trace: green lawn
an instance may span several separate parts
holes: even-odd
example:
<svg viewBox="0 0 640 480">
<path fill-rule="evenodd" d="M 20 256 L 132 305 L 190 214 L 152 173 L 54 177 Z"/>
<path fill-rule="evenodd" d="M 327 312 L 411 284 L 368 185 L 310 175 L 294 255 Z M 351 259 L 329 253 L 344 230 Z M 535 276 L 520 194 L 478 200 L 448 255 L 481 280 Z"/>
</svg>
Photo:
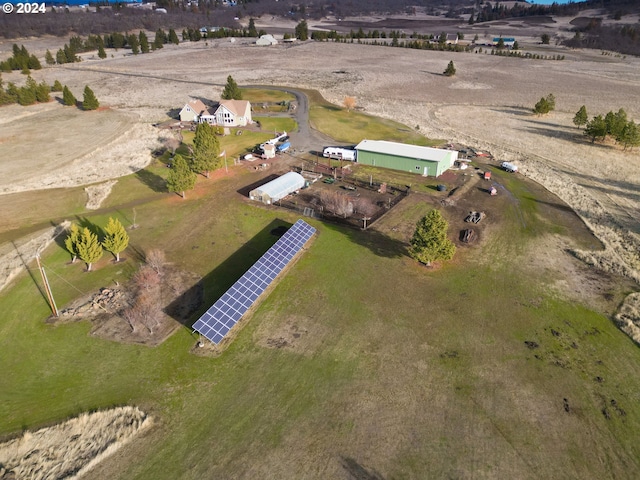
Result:
<svg viewBox="0 0 640 480">
<path fill-rule="evenodd" d="M 316 91 L 305 91 L 310 101 L 310 107 L 309 116 L 311 125 L 316 129 L 329 135 L 338 141 L 356 144 L 364 139 L 393 141 L 424 146 L 432 146 L 441 144 L 442 140 L 430 140 L 411 128 L 397 122 L 372 116 L 355 110 L 348 111 L 342 107 L 329 103 Z"/>
<path fill-rule="evenodd" d="M 254 121 L 260 121 L 261 130 L 264 132 L 276 132 L 281 133 L 285 131 L 289 132 L 294 131 L 298 129 L 297 122 L 293 118 L 285 117 L 258 117 L 253 117 Z"/>
<path fill-rule="evenodd" d="M 266 103 L 291 102 L 295 100 L 295 96 L 292 94 L 284 91 L 264 89 L 243 88 L 241 89 L 243 100 L 247 100 L 253 104 Z"/>
<path fill-rule="evenodd" d="M 0 432 L 9 433 L 56 421 L 87 410 L 123 404 L 137 404 L 157 418 L 160 425 L 136 443 L 131 454 L 104 464 L 112 478 L 274 478 L 336 478 L 348 467 L 380 472 L 386 478 L 439 478 L 463 470 L 495 476 L 559 478 L 610 477 L 630 478 L 640 462 L 637 432 L 640 425 L 640 406 L 635 397 L 640 389 L 640 351 L 603 316 L 555 296 L 545 286 L 544 279 L 527 270 L 516 249 L 512 262 L 492 262 L 495 244 L 520 228 L 517 217 L 507 216 L 478 258 L 461 251 L 455 261 L 436 271 L 424 270 L 402 254 L 403 245 L 382 233 L 353 231 L 313 222 L 320 232 L 308 250 L 267 297 L 221 358 L 198 358 L 187 353 L 195 339 L 185 327 L 158 348 L 120 345 L 86 336 L 90 325 L 83 322 L 51 327 L 43 322 L 49 310 L 28 274 L 0 295 L 0 367 Z M 254 207 L 238 201 L 221 202 L 234 191 L 228 179 L 186 202 L 168 195 L 138 206 L 139 229 L 130 232 L 135 250 L 157 247 L 166 250 L 171 261 L 204 276 L 208 301 L 212 301 L 275 240 L 269 233 L 275 222 L 296 220 L 290 213 Z M 43 256 L 60 306 L 79 294 L 127 277 L 133 267 L 133 258 L 120 265 L 109 264 L 107 256 L 95 273 L 84 273 L 81 264 L 69 265 L 66 251 L 53 246 Z M 268 348 L 268 340 L 293 332 L 303 332 L 288 348 Z M 414 209 L 398 213 L 407 222 L 415 222 L 430 206 L 419 201 Z M 514 237 L 521 241 L 534 241 L 537 234 Z M 535 341 L 540 347 L 531 351 L 523 341 Z M 543 211 L 525 214 L 532 223 Z M 562 409 L 566 397 L 572 411 Z M 394 223 L 393 212 L 384 221 Z M 532 193 L 521 186 L 522 196 Z M 603 464 L 601 457 L 616 459 Z"/>
</svg>

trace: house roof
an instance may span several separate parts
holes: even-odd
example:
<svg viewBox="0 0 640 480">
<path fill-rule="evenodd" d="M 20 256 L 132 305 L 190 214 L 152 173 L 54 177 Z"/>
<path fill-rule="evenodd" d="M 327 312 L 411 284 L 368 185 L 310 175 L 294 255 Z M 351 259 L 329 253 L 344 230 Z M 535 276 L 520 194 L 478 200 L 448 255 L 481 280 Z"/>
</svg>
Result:
<svg viewBox="0 0 640 480">
<path fill-rule="evenodd" d="M 515 42 L 515 38 L 511 37 L 496 37 L 492 40 L 497 43 L 498 42 L 499 42 L 501 38 L 505 43 L 508 42 Z"/>
<path fill-rule="evenodd" d="M 446 40 L 457 40 L 458 38 L 458 34 L 447 34 L 446 36 Z"/>
<path fill-rule="evenodd" d="M 220 100 L 220 106 L 223 106 L 232 113 L 237 116 L 244 116 L 249 109 L 250 111 L 250 103 L 245 100 Z"/>
<path fill-rule="evenodd" d="M 189 106 L 195 113 L 199 115 L 203 113 L 208 114 L 208 108 L 201 100 L 197 99 L 193 99 L 188 102 L 185 106 Z"/>
<path fill-rule="evenodd" d="M 450 153 L 458 153 L 450 150 L 419 146 L 387 141 L 363 140 L 354 148 L 357 150 L 413 158 L 420 160 L 439 162 L 450 159 Z"/>
</svg>

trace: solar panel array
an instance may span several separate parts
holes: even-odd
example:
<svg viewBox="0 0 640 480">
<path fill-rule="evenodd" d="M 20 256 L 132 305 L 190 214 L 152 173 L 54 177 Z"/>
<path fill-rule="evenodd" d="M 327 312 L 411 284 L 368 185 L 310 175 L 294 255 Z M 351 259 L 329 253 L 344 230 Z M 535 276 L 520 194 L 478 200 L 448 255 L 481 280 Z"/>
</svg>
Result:
<svg viewBox="0 0 640 480">
<path fill-rule="evenodd" d="M 192 328 L 217 345 L 235 325 L 246 312 L 314 234 L 316 229 L 302 220 L 298 220 L 265 254 L 208 309 L 194 324 Z"/>
</svg>

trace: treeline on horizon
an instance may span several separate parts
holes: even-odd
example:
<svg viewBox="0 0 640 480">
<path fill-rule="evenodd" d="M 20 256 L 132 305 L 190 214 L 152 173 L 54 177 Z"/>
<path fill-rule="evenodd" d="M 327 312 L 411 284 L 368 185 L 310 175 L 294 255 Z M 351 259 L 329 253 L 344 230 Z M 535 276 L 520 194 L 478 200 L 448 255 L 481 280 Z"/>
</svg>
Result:
<svg viewBox="0 0 640 480">
<path fill-rule="evenodd" d="M 243 31 L 238 19 L 252 17 L 257 18 L 265 14 L 287 17 L 293 19 L 320 18 L 330 14 L 339 17 L 378 12 L 388 14 L 404 12 L 410 15 L 416 11 L 416 7 L 425 7 L 428 13 L 436 14 L 445 6 L 447 10 L 443 17 L 460 19 L 462 15 L 469 15 L 468 24 L 480 23 L 507 18 L 556 15 L 565 16 L 578 16 L 583 10 L 598 9 L 616 19 L 620 19 L 626 15 L 640 12 L 640 3 L 636 0 L 590 0 L 565 4 L 544 5 L 516 3 L 511 9 L 498 2 L 487 4 L 479 0 L 475 4 L 461 0 L 451 0 L 447 2 L 396 0 L 352 0 L 347 3 L 314 3 L 302 0 L 294 5 L 281 1 L 238 0 L 238 7 L 224 7 L 219 0 L 200 0 L 197 6 L 184 0 L 157 0 L 157 6 L 167 9 L 167 13 L 158 13 L 147 9 L 127 7 L 122 4 L 98 7 L 98 12 L 70 12 L 63 8 L 48 8 L 46 14 L 30 15 L 0 15 L 0 34 L 7 39 L 43 35 L 65 36 L 71 34 L 87 35 L 121 31 L 143 30 L 151 31 L 173 28 L 177 30 L 215 26 L 237 31 Z M 576 36 L 565 43 L 568 47 L 610 50 L 625 54 L 640 55 L 640 27 L 628 26 L 602 27 L 600 19 L 594 18 L 587 26 L 575 26 Z"/>
</svg>

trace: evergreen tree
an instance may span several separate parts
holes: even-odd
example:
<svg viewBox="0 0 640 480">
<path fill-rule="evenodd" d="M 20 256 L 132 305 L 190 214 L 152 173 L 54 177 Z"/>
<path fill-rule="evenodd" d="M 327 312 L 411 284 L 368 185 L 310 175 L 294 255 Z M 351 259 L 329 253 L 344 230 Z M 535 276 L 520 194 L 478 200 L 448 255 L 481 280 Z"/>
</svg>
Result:
<svg viewBox="0 0 640 480">
<path fill-rule="evenodd" d="M 454 256 L 456 249 L 455 245 L 447 237 L 448 222 L 442 216 L 439 210 L 432 210 L 417 223 L 416 229 L 412 238 L 410 252 L 411 257 L 426 265 L 430 265 L 432 262 L 440 260 L 450 260 Z"/>
<path fill-rule="evenodd" d="M 221 98 L 227 100 L 233 99 L 238 100 L 242 100 L 242 93 L 240 89 L 230 74 L 227 78 L 227 82 L 222 93 Z"/>
<path fill-rule="evenodd" d="M 513 45 L 512 50 L 516 51 L 519 50 L 519 45 L 517 41 L 516 42 L 515 40 Z"/>
<path fill-rule="evenodd" d="M 302 41 L 304 41 L 308 40 L 309 36 L 308 31 L 308 26 L 306 21 L 304 20 L 303 20 L 297 24 L 295 28 L 295 34 L 296 38 Z"/>
<path fill-rule="evenodd" d="M 36 56 L 32 54 L 29 58 L 28 63 L 27 65 L 29 69 L 38 70 L 42 68 L 40 62 Z"/>
<path fill-rule="evenodd" d="M 546 97 L 542 97 L 539 102 L 538 101 L 534 107 L 533 112 L 538 115 L 543 115 L 549 113 L 555 109 L 555 98 L 553 94 L 550 94 Z"/>
<path fill-rule="evenodd" d="M 162 29 L 158 29 L 156 32 L 155 37 L 153 44 L 154 49 L 158 49 L 163 48 L 164 43 L 166 43 L 166 34 Z"/>
<path fill-rule="evenodd" d="M 52 92 L 62 92 L 63 88 L 62 84 L 58 81 L 60 80 L 55 80 L 53 85 L 51 89 Z"/>
<path fill-rule="evenodd" d="M 640 146 L 640 130 L 639 126 L 632 121 L 628 121 L 622 129 L 620 133 L 616 138 L 617 142 L 623 145 L 625 150 L 629 147 L 633 148 L 634 147 Z"/>
<path fill-rule="evenodd" d="M 450 61 L 447 67 L 443 73 L 446 76 L 454 76 L 456 72 L 456 70 L 453 61 Z"/>
<path fill-rule="evenodd" d="M 584 125 L 588 122 L 588 115 L 587 113 L 586 106 L 584 105 L 580 107 L 580 108 L 573 118 L 573 122 L 578 128 Z"/>
<path fill-rule="evenodd" d="M 145 54 L 149 53 L 150 49 L 147 35 L 144 31 L 140 31 L 139 34 L 139 41 L 141 53 Z"/>
<path fill-rule="evenodd" d="M 504 39 L 501 37 L 500 37 L 496 46 L 497 49 L 500 50 L 504 49 L 505 47 Z"/>
<path fill-rule="evenodd" d="M 549 34 L 545 33 L 541 35 L 541 40 L 542 44 L 549 44 L 550 42 L 550 38 L 551 38 Z"/>
<path fill-rule="evenodd" d="M 37 85 L 35 90 L 35 94 L 37 102 L 44 103 L 50 100 L 49 94 L 51 90 L 49 86 L 44 81 Z"/>
<path fill-rule="evenodd" d="M 6 105 L 8 104 L 15 103 L 15 101 L 4 89 L 2 78 L 0 76 L 0 105 Z"/>
<path fill-rule="evenodd" d="M 65 53 L 63 49 L 59 49 L 56 54 L 56 63 L 60 64 L 64 64 L 68 62 L 67 61 Z"/>
<path fill-rule="evenodd" d="M 195 136 L 193 142 L 193 146 L 191 165 L 192 170 L 197 173 L 202 173 L 209 179 L 209 172 L 220 167 L 221 163 L 219 155 L 220 153 L 220 147 L 218 139 L 216 135 L 214 127 L 203 121 L 196 127 Z"/>
<path fill-rule="evenodd" d="M 140 53 L 139 46 L 139 42 L 138 38 L 139 37 L 134 34 L 132 34 L 128 36 L 127 41 L 132 51 L 132 54 L 136 55 Z"/>
<path fill-rule="evenodd" d="M 594 116 L 591 121 L 587 122 L 584 134 L 591 138 L 593 144 L 597 138 L 605 139 L 607 132 L 607 125 L 602 115 Z"/>
<path fill-rule="evenodd" d="M 98 45 L 98 57 L 101 59 L 105 59 L 107 56 L 104 47 L 101 42 L 101 44 Z"/>
<path fill-rule="evenodd" d="M 251 37 L 258 37 L 258 33 L 256 28 L 254 19 L 252 18 L 250 18 L 248 28 L 248 36 Z"/>
<path fill-rule="evenodd" d="M 196 175 L 189 167 L 185 159 L 181 155 L 177 154 L 174 158 L 171 170 L 169 173 L 167 180 L 167 187 L 169 191 L 180 194 L 183 199 L 186 198 L 185 193 L 186 190 L 190 190 L 194 188 L 196 180 Z"/>
<path fill-rule="evenodd" d="M 607 133 L 615 138 L 619 136 L 623 129 L 627 124 L 627 115 L 625 110 L 621 108 L 617 113 L 609 112 L 605 117 L 605 122 L 607 125 Z"/>
<path fill-rule="evenodd" d="M 18 98 L 19 90 L 16 85 L 12 82 L 9 82 L 7 86 L 6 92 L 6 102 L 5 104 L 13 103 L 17 103 L 18 102 Z"/>
<path fill-rule="evenodd" d="M 555 110 L 556 103 L 555 98 L 556 97 L 552 94 L 548 94 L 546 98 L 548 104 L 551 112 L 552 111 Z"/>
<path fill-rule="evenodd" d="M 54 58 L 50 51 L 49 52 L 48 48 L 45 54 L 45 61 L 47 65 L 53 65 L 56 63 Z"/>
<path fill-rule="evenodd" d="M 98 239 L 98 236 L 85 227 L 82 232 L 77 244 L 78 257 L 87 264 L 87 271 L 91 271 L 92 267 L 92 264 L 99 260 L 103 254 L 103 249 Z"/>
<path fill-rule="evenodd" d="M 18 91 L 18 103 L 23 106 L 31 105 L 36 103 L 36 96 L 35 91 L 27 86 L 23 86 Z"/>
<path fill-rule="evenodd" d="M 72 256 L 72 263 L 74 263 L 78 257 L 78 245 L 80 238 L 80 231 L 78 225 L 74 223 L 70 226 L 69 234 L 64 242 L 66 248 Z"/>
<path fill-rule="evenodd" d="M 177 35 L 174 29 L 172 27 L 169 31 L 168 41 L 173 44 L 178 45 L 179 44 L 179 40 Z"/>
<path fill-rule="evenodd" d="M 74 106 L 77 104 L 77 100 L 68 87 L 65 85 L 63 88 L 63 104 L 66 106 Z"/>
<path fill-rule="evenodd" d="M 79 59 L 76 55 L 76 53 L 69 45 L 65 44 L 63 48 L 63 51 L 66 61 L 65 63 L 73 63 L 79 61 Z"/>
<path fill-rule="evenodd" d="M 102 243 L 103 248 L 116 256 L 116 262 L 120 262 L 120 253 L 126 249 L 129 243 L 129 237 L 125 229 L 119 220 L 110 217 L 107 225 L 104 229 L 105 237 Z"/>
<path fill-rule="evenodd" d="M 124 47 L 126 43 L 126 37 L 122 34 L 118 32 L 115 32 L 111 34 L 110 39 L 111 47 L 117 49 L 124 48 Z"/>
<path fill-rule="evenodd" d="M 88 85 L 86 85 L 83 94 L 83 101 L 82 106 L 84 110 L 96 110 L 99 106 L 99 102 L 95 96 L 94 92 L 90 88 Z"/>
</svg>

